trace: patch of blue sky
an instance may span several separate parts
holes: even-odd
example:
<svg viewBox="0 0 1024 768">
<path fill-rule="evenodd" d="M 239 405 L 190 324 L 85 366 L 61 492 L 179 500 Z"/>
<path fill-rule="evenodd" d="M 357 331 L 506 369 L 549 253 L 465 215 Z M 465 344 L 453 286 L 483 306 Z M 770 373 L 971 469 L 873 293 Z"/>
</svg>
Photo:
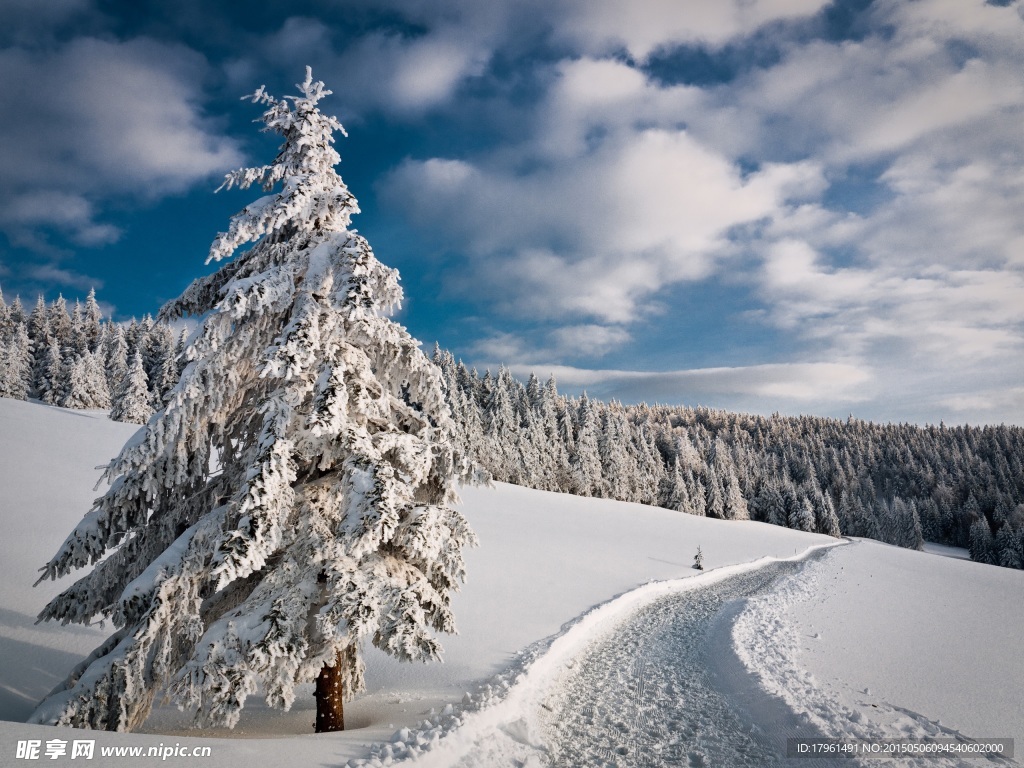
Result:
<svg viewBox="0 0 1024 768">
<path fill-rule="evenodd" d="M 881 160 L 869 163 L 849 165 L 835 172 L 827 189 L 822 196 L 821 202 L 824 207 L 839 212 L 850 213 L 862 216 L 870 215 L 880 208 L 892 202 L 896 196 L 891 187 L 880 178 L 890 166 L 890 160 Z"/>
</svg>

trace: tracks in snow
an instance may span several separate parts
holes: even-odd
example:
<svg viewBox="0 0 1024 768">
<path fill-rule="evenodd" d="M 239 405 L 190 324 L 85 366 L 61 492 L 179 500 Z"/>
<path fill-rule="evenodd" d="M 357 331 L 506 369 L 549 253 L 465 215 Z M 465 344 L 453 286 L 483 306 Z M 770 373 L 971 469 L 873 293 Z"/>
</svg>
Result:
<svg viewBox="0 0 1024 768">
<path fill-rule="evenodd" d="M 819 736 L 809 724 L 794 717 L 784 703 L 760 692 L 745 673 L 737 675 L 724 668 L 741 664 L 732 651 L 729 633 L 722 630 L 743 600 L 769 590 L 781 576 L 797 571 L 804 562 L 774 562 L 697 590 L 665 596 L 639 609 L 632 617 L 591 645 L 574 662 L 546 703 L 543 718 L 552 766 L 728 766 L 757 768 L 785 764 L 785 735 Z M 769 733 L 754 723 L 773 722 L 778 729 Z"/>
</svg>

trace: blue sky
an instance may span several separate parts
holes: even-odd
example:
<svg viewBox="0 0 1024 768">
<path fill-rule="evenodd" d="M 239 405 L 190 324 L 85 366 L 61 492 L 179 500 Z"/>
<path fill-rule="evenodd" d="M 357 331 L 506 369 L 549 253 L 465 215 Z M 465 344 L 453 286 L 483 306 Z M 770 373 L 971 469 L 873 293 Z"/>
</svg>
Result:
<svg viewBox="0 0 1024 768">
<path fill-rule="evenodd" d="M 623 399 L 695 404 L 760 413 L 806 413 L 887 421 L 1024 424 L 1024 2 L 961 0 L 514 0 L 381 0 L 241 3 L 5 0 L 0 9 L 0 97 L 7 108 L 0 129 L 0 284 L 7 300 L 83 296 L 93 285 L 116 320 L 154 311 L 203 272 L 209 243 L 253 192 L 212 193 L 226 170 L 271 159 L 275 144 L 252 125 L 259 110 L 238 98 L 264 83 L 274 95 L 292 94 L 308 63 L 335 93 L 322 104 L 344 122 L 351 137 L 339 140 L 342 175 L 363 206 L 356 223 L 383 261 L 400 269 L 407 298 L 400 320 L 428 345 L 436 340 L 470 364 L 555 375 L 562 390 Z"/>
</svg>

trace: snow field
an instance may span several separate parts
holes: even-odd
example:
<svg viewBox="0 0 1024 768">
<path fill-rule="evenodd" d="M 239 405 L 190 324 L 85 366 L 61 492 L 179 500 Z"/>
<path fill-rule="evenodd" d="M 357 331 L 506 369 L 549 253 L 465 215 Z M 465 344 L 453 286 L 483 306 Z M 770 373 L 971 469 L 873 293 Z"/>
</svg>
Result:
<svg viewBox="0 0 1024 768">
<path fill-rule="evenodd" d="M 100 475 L 96 466 L 112 458 L 139 427 L 110 421 L 101 412 L 75 411 L 4 398 L 0 400 L 0 526 L 0 560 L 3 570 L 0 585 L 0 719 L 24 721 L 39 702 L 80 661 L 110 633 L 109 629 L 35 622 L 39 610 L 63 588 L 50 580 L 32 588 L 40 569 L 87 510 L 92 499 L 100 494 L 92 489 Z"/>
<path fill-rule="evenodd" d="M 928 737 L 1013 738 L 1024 744 L 1024 662 L 1018 650 L 1024 629 L 1024 612 L 1020 611 L 1024 573 L 949 557 L 900 549 L 868 540 L 857 540 L 853 546 L 836 548 L 825 559 L 808 565 L 803 572 L 787 579 L 772 592 L 753 599 L 734 625 L 733 636 L 738 655 L 767 691 L 778 696 L 828 737 L 859 739 L 920 739 Z M 916 761 L 904 759 L 898 765 L 971 765 L 979 762 L 927 758 Z"/>
<path fill-rule="evenodd" d="M 500 691 L 480 684 L 503 672 L 514 678 L 522 668 L 524 650 L 559 633 L 566 624 L 613 597 L 651 581 L 698 575 L 690 567 L 698 544 L 703 548 L 707 569 L 746 563 L 762 557 L 789 557 L 829 538 L 756 523 L 716 521 L 639 505 L 540 492 L 500 484 L 493 488 L 463 488 L 463 511 L 481 540 L 480 547 L 466 552 L 469 581 L 452 602 L 460 634 L 443 638 L 445 664 L 402 664 L 378 652 L 367 652 L 367 693 L 346 706 L 346 717 L 353 730 L 324 737 L 311 735 L 313 695 L 301 695 L 290 713 L 269 709 L 252 697 L 235 731 L 202 731 L 203 735 L 259 738 L 267 756 L 327 755 L 333 763 L 368 755 L 370 744 L 422 726 L 425 719 L 439 719 L 449 703 L 457 714 L 468 691 L 482 702 L 500 698 Z M 107 634 L 99 629 L 33 624 L 37 612 L 69 579 L 32 588 L 39 567 L 46 562 L 99 494 L 91 489 L 100 474 L 96 467 L 115 455 L 136 427 L 107 421 L 102 416 L 0 398 L 0 522 L 10 534 L 0 539 L 4 573 L 0 595 L 0 637 L 7 638 L 18 632 L 38 632 L 20 644 L 9 645 L 0 672 L 2 719 L 21 722 L 44 695 Z M 187 731 L 188 719 L 167 707 L 156 710 L 144 730 L 189 741 L 199 732 Z M 246 759 L 232 760 L 230 741 L 223 742 L 216 764 L 245 765 Z M 37 732 L 36 727 L 12 725 L 3 732 Z M 113 743 L 125 737 L 102 734 Z"/>
<path fill-rule="evenodd" d="M 386 764 L 415 755 L 422 766 L 543 766 L 549 749 L 565 748 L 548 728 L 552 712 L 565 697 L 585 657 L 619 632 L 633 632 L 632 618 L 670 598 L 713 591 L 731 575 L 752 573 L 758 564 L 797 556 L 832 539 L 756 523 L 717 521 L 636 505 L 500 486 L 462 489 L 462 510 L 480 538 L 480 547 L 466 552 L 469 580 L 452 604 L 461 634 L 443 638 L 445 664 L 402 664 L 377 652 L 367 653 L 367 693 L 345 706 L 349 732 L 312 735 L 313 698 L 302 694 L 291 712 L 273 711 L 252 697 L 235 731 L 187 731 L 188 718 L 167 707 L 156 710 L 142 734 L 89 733 L 100 744 L 213 744 L 212 765 L 251 768 L 252 764 Z M 949 734 L 1024 739 L 1024 667 L 1018 641 L 1024 636 L 1023 573 L 859 540 L 836 548 L 758 597 L 737 617 L 733 637 L 735 651 L 768 691 L 783 698 L 815 731 L 844 736 Z M 100 627 L 34 625 L 36 612 L 70 580 L 32 587 L 39 570 L 90 506 L 98 466 L 114 456 L 136 427 L 110 422 L 101 415 L 0 398 L 0 563 L 0 719 L 0 766 L 25 764 L 14 757 L 17 739 L 68 738 L 68 731 L 21 723 L 43 695 L 106 636 Z M 627 697 L 641 685 L 648 696 L 672 689 L 641 653 L 621 673 Z M 573 717 L 601 717 L 601 707 L 581 701 Z M 622 709 L 618 721 L 643 728 L 651 722 Z M 704 552 L 706 572 L 700 574 L 690 568 L 698 544 Z"/>
</svg>

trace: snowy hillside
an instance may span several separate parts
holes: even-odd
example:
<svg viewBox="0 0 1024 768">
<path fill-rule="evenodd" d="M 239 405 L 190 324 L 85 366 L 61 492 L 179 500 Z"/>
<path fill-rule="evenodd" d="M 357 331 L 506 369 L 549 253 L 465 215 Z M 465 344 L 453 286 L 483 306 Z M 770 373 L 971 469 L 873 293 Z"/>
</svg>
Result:
<svg viewBox="0 0 1024 768">
<path fill-rule="evenodd" d="M 403 756 L 415 742 L 441 741 L 422 757 L 435 765 L 518 764 L 566 742 L 539 711 L 569 685 L 573 662 L 655 600 L 688 592 L 699 602 L 761 558 L 789 558 L 833 539 L 753 522 L 721 521 L 631 504 L 573 497 L 502 485 L 464 489 L 462 509 L 482 542 L 467 554 L 469 581 L 452 605 L 461 634 L 444 638 L 445 664 L 402 665 L 380 654 L 368 655 L 367 693 L 346 707 L 349 732 L 312 736 L 313 697 L 301 694 L 291 713 L 269 710 L 252 699 L 236 731 L 202 734 L 233 737 L 211 741 L 215 765 L 286 764 L 336 764 L 370 755 L 374 742 L 395 741 L 377 756 Z M 830 733 L 848 718 L 868 734 L 888 727 L 880 711 L 899 728 L 906 709 L 929 721 L 976 736 L 1024 738 L 1024 716 L 1019 695 L 1024 679 L 1018 648 L 1024 632 L 1023 573 L 865 542 L 835 548 L 753 600 L 738 620 L 732 637 L 744 644 L 736 652 L 777 696 L 809 710 L 817 732 Z M 0 765 L 15 764 L 15 741 L 67 737 L 65 731 L 21 724 L 39 699 L 103 639 L 104 630 L 33 624 L 36 613 L 60 585 L 31 586 L 38 571 L 89 506 L 98 466 L 112 456 L 136 428 L 97 415 L 0 398 L 0 560 L 5 571 L 0 599 L 0 714 L 4 745 Z M 198 734 L 184 735 L 188 720 L 174 710 L 157 709 L 142 734 L 98 734 L 99 745 L 192 744 Z M 698 545 L 706 556 L 704 575 L 690 568 Z M 480 686 L 497 676 L 491 689 Z"/>
</svg>

